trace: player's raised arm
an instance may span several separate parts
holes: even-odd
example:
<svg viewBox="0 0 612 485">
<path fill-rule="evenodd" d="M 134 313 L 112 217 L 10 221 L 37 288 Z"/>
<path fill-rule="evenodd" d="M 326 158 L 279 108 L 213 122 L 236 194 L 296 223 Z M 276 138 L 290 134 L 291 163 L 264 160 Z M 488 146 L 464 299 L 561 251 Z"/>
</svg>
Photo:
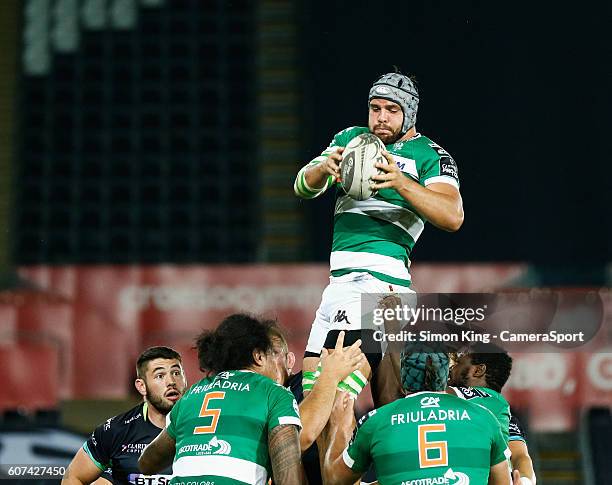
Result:
<svg viewBox="0 0 612 485">
<path fill-rule="evenodd" d="M 149 475 L 157 473 L 171 465 L 175 454 L 175 448 L 176 442 L 168 433 L 165 428 L 144 450 L 138 461 L 138 467 L 143 473 Z"/>
<path fill-rule="evenodd" d="M 305 172 L 305 179 L 309 186 L 317 189 L 322 188 L 330 175 L 335 178 L 340 177 L 340 163 L 342 159 L 343 147 L 337 147 L 319 163 L 308 167 Z"/>
<path fill-rule="evenodd" d="M 338 383 L 360 367 L 366 358 L 360 349 L 361 340 L 358 340 L 349 347 L 343 348 L 345 332 L 340 332 L 333 353 L 329 354 L 325 348 L 322 352 L 322 370 L 312 390 L 305 398 L 299 406 L 301 419 L 303 428 L 300 433 L 300 445 L 302 452 L 306 451 L 318 437 L 327 423 L 331 413 Z"/>
<path fill-rule="evenodd" d="M 280 485 L 301 485 L 307 483 L 301 460 L 301 455 L 298 436 L 299 432 L 296 426 L 291 424 L 275 426 L 270 432 L 268 438 L 268 445 L 274 483 Z"/>
<path fill-rule="evenodd" d="M 298 173 L 294 185 L 294 191 L 297 196 L 308 199 L 314 198 L 325 192 L 340 176 L 340 165 L 344 148 L 335 144 L 336 136 L 329 147 L 319 156 L 315 158 L 301 169 Z"/>
</svg>

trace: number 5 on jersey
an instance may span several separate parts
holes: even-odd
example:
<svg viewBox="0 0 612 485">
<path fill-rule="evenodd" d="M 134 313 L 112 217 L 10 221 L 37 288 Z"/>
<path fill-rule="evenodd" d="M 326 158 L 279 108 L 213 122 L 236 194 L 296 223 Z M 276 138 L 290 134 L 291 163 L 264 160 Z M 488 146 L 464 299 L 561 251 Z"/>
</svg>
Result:
<svg viewBox="0 0 612 485">
<path fill-rule="evenodd" d="M 208 408 L 210 400 L 222 400 L 225 396 L 225 392 L 212 392 L 205 395 L 199 415 L 200 418 L 212 417 L 212 420 L 210 424 L 205 426 L 198 426 L 194 428 L 194 434 L 204 434 L 215 433 L 221 412 L 221 409 L 217 408 Z"/>
<path fill-rule="evenodd" d="M 418 426 L 418 440 L 419 462 L 420 468 L 425 468 L 441 466 L 448 466 L 448 451 L 447 441 L 427 441 L 427 433 L 442 432 L 446 432 L 446 426 L 443 424 L 436 424 L 422 425 Z"/>
</svg>

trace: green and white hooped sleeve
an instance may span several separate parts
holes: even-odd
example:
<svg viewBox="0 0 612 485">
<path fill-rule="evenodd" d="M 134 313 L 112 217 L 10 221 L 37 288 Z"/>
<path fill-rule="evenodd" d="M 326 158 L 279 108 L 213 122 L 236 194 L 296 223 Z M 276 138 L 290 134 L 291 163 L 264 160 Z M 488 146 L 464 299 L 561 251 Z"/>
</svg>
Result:
<svg viewBox="0 0 612 485">
<path fill-rule="evenodd" d="M 294 191 L 297 196 L 302 198 L 309 199 L 315 198 L 325 192 L 333 184 L 334 180 L 333 176 L 329 175 L 323 187 L 319 188 L 311 188 L 307 183 L 305 177 L 305 171 L 309 168 L 322 162 L 326 159 L 326 155 L 322 155 L 315 158 L 301 169 L 298 173 L 294 185 Z"/>
<path fill-rule="evenodd" d="M 356 399 L 360 393 L 367 384 L 367 379 L 358 369 L 348 376 L 342 381 L 338 383 L 337 388 L 339 390 L 348 393 L 352 399 Z M 302 385 L 304 393 L 312 390 L 321 373 L 322 366 L 320 361 L 315 372 L 310 372 L 307 371 L 303 372 Z"/>
<path fill-rule="evenodd" d="M 368 381 L 364 374 L 358 370 L 353 372 L 342 381 L 338 384 L 337 389 L 345 392 L 349 394 L 352 399 L 356 399 L 365 386 L 367 385 Z"/>
<path fill-rule="evenodd" d="M 316 381 L 321 373 L 321 362 L 319 361 L 316 371 L 312 372 L 308 371 L 304 371 L 302 374 L 302 382 L 303 392 L 307 392 L 311 391 Z"/>
</svg>

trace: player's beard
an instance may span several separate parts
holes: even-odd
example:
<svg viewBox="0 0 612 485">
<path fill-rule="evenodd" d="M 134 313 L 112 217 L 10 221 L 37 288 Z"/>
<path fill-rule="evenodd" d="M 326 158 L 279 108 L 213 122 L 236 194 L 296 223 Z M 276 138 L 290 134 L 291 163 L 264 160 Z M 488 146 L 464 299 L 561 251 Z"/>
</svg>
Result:
<svg viewBox="0 0 612 485">
<path fill-rule="evenodd" d="M 146 394 L 146 398 L 149 404 L 155 408 L 159 412 L 164 415 L 170 412 L 175 403 L 171 401 L 166 399 L 161 395 L 156 394 L 150 390 L 145 381 Z"/>
<path fill-rule="evenodd" d="M 385 145 L 394 144 L 400 137 L 399 130 L 394 131 L 387 125 L 376 125 L 370 128 L 370 131 L 381 139 Z M 384 133 L 376 132 L 377 128 L 383 128 L 390 131 Z"/>
</svg>

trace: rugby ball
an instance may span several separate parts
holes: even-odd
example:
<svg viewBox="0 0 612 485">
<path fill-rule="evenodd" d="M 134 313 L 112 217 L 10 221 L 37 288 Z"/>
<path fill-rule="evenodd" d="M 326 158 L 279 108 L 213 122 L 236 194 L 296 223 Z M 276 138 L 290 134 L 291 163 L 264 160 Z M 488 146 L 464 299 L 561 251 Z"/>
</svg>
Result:
<svg viewBox="0 0 612 485">
<path fill-rule="evenodd" d="M 376 182 L 371 180 L 372 176 L 385 172 L 375 167 L 375 162 L 388 163 L 382 152 L 385 148 L 383 142 L 375 135 L 371 133 L 366 133 L 357 136 L 350 141 L 345 148 L 340 166 L 341 176 L 341 185 L 346 194 L 356 200 L 365 200 L 375 195 L 377 191 L 372 189 L 372 185 Z"/>
</svg>

